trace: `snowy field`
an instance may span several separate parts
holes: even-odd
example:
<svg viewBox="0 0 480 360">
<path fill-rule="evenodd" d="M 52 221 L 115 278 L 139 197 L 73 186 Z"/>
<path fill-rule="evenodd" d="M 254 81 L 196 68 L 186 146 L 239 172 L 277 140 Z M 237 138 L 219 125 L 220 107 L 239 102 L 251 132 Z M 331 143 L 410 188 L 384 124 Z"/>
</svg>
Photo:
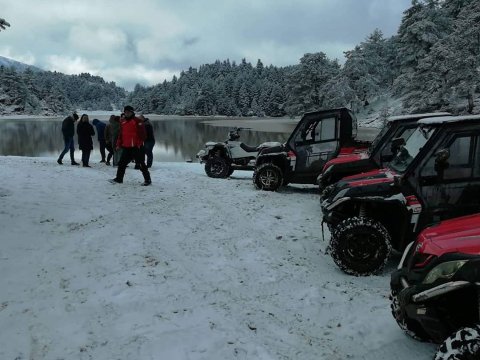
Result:
<svg viewBox="0 0 480 360">
<path fill-rule="evenodd" d="M 228 180 L 207 178 L 200 164 L 172 163 L 153 163 L 151 187 L 141 187 L 142 175 L 129 166 L 123 185 L 112 185 L 106 180 L 114 177 L 115 169 L 97 163 L 90 169 L 57 164 L 52 158 L 0 157 L 0 360 L 87 360 L 154 360 L 297 359 L 301 360 L 388 359 L 399 360 L 432 359 L 435 346 L 408 339 L 397 326 L 389 312 L 389 273 L 395 265 L 393 260 L 381 276 L 357 278 L 343 274 L 325 253 L 329 234 L 322 242 L 319 199 L 314 186 L 290 186 L 281 192 L 273 193 L 254 190 L 250 172 L 236 172 Z"/>
</svg>

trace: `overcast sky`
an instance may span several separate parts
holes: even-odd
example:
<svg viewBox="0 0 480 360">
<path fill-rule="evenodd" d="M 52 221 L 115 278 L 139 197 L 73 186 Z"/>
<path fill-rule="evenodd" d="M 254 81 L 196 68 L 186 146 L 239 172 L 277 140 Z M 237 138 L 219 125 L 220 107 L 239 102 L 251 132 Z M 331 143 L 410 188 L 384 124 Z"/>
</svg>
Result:
<svg viewBox="0 0 480 360">
<path fill-rule="evenodd" d="M 219 60 L 229 59 L 238 63 L 244 58 L 255 65 L 259 58 L 266 65 L 284 66 L 297 64 L 304 53 L 325 52 L 330 59 L 338 58 L 343 63 L 343 52 L 351 49 L 362 41 L 376 28 L 380 29 L 387 38 L 397 32 L 404 10 L 410 6 L 412 0 L 162 0 L 0 0 L 0 18 L 4 18 L 12 25 L 0 34 L 0 55 L 45 69 L 70 74 L 85 72 L 101 76 L 107 81 L 113 81 L 130 90 L 135 83 L 149 85 L 169 80 L 182 70 Z"/>
</svg>

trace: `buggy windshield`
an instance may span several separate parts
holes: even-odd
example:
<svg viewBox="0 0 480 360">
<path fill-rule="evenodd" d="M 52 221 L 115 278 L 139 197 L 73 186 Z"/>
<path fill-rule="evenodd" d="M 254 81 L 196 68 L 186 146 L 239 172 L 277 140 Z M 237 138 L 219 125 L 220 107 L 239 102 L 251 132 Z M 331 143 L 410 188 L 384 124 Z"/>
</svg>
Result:
<svg viewBox="0 0 480 360">
<path fill-rule="evenodd" d="M 402 173 L 406 170 L 408 166 L 418 154 L 422 148 L 428 140 L 433 132 L 433 128 L 426 128 L 418 127 L 407 140 L 405 145 L 401 147 L 397 154 L 393 160 L 389 165 L 391 168 L 400 173 Z"/>
<path fill-rule="evenodd" d="M 383 138 L 389 129 L 390 127 L 390 123 L 387 123 L 378 134 L 374 139 L 368 149 L 368 154 L 371 155 L 375 152 L 376 149 L 380 144 L 381 139 Z"/>
</svg>

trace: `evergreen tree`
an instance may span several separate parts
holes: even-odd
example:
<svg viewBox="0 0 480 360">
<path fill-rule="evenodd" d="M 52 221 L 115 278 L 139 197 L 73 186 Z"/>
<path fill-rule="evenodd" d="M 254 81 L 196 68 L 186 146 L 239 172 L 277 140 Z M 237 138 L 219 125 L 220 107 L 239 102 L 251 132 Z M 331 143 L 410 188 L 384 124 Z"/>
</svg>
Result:
<svg viewBox="0 0 480 360">
<path fill-rule="evenodd" d="M 288 79 L 288 89 L 289 95 L 286 106 L 288 114 L 297 114 L 315 110 L 323 107 L 323 95 L 321 91 L 322 86 L 326 84 L 332 77 L 338 75 L 340 68 L 338 62 L 329 60 L 324 53 L 305 54 L 300 60 L 300 65 L 295 68 Z"/>
<path fill-rule="evenodd" d="M 395 71 L 391 67 L 393 61 L 394 55 L 390 42 L 387 42 L 380 30 L 376 29 L 368 38 L 353 50 L 345 53 L 347 60 L 341 72 L 343 78 L 349 79 L 349 86 L 355 93 L 357 98 L 362 100 L 364 104 L 368 104 L 369 99 L 377 95 L 386 89 L 393 81 Z"/>
<path fill-rule="evenodd" d="M 397 43 L 401 69 L 401 75 L 395 80 L 395 88 L 399 94 L 407 94 L 410 90 L 410 86 L 415 80 L 415 74 L 420 60 L 426 57 L 429 53 L 433 45 L 449 34 L 450 22 L 443 9 L 441 0 L 412 0 L 412 6 L 404 12 L 404 16 L 400 25 L 397 37 Z"/>
<path fill-rule="evenodd" d="M 480 79 L 478 71 L 480 64 L 480 32 L 478 25 L 480 18 L 480 2 L 471 2 L 458 12 L 457 18 L 453 22 L 453 30 L 451 34 L 436 43 L 429 54 L 420 61 L 414 76 L 417 80 L 409 87 L 409 92 L 405 99 L 405 106 L 418 110 L 452 109 L 455 102 L 462 98 L 466 100 L 468 113 L 473 111 L 473 98 Z"/>
</svg>

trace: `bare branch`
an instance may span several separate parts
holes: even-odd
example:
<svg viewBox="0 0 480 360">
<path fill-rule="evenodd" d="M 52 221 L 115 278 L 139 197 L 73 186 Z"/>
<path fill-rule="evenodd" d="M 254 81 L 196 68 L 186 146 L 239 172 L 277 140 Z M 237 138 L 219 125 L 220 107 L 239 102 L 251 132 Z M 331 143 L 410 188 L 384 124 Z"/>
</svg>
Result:
<svg viewBox="0 0 480 360">
<path fill-rule="evenodd" d="M 1 18 L 0 19 L 0 31 L 6 29 L 6 27 L 10 27 L 10 25 L 5 19 Z"/>
</svg>

